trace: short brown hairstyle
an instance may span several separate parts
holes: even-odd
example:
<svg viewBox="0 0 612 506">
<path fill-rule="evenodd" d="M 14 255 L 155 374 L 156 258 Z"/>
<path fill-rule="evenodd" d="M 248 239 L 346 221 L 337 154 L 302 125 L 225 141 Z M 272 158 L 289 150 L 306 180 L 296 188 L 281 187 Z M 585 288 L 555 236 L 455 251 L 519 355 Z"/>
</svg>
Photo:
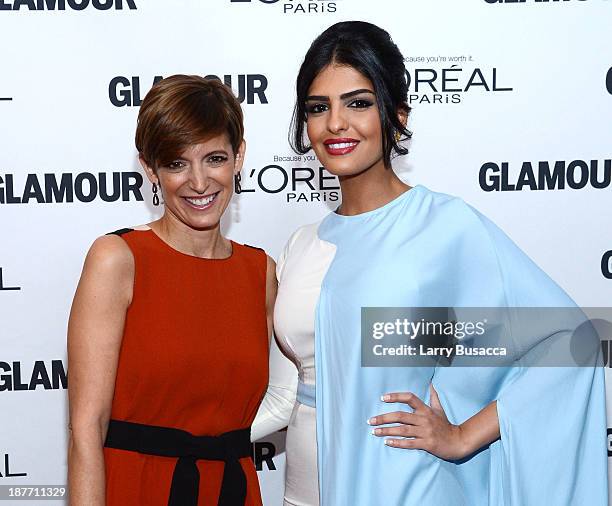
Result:
<svg viewBox="0 0 612 506">
<path fill-rule="evenodd" d="M 217 80 L 204 78 L 199 76 L 174 75 L 157 82 L 147 94 L 143 101 L 139 112 L 135 140 L 137 150 L 144 161 L 154 170 L 174 160 L 191 145 L 197 144 L 217 135 L 227 134 L 234 153 L 238 150 L 244 136 L 243 114 L 239 103 L 229 87 Z"/>
</svg>

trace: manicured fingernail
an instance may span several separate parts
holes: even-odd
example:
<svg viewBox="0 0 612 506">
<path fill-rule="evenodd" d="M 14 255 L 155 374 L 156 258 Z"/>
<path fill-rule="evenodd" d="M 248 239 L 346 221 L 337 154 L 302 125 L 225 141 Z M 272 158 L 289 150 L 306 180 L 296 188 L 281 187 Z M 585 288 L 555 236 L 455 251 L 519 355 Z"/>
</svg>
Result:
<svg viewBox="0 0 612 506">
<path fill-rule="evenodd" d="M 393 440 L 387 439 L 386 441 L 385 439 L 385 444 L 389 446 L 393 446 L 394 444 Z"/>
<path fill-rule="evenodd" d="M 385 402 L 389 401 L 391 398 L 392 397 L 388 394 L 384 394 L 386 395 L 381 396 L 381 400 Z"/>
<path fill-rule="evenodd" d="M 372 429 L 372 434 L 374 435 L 378 435 L 382 432 L 381 429 L 377 428 L 373 430 Z"/>
<path fill-rule="evenodd" d="M 368 424 L 372 425 L 376 423 L 376 417 L 374 417 L 370 418 L 367 422 Z"/>
</svg>

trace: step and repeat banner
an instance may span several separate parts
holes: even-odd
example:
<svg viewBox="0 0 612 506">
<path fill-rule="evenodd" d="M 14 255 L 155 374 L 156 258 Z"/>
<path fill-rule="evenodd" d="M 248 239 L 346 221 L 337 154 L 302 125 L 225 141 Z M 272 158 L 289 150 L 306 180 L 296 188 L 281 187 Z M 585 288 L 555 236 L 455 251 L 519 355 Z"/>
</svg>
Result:
<svg viewBox="0 0 612 506">
<path fill-rule="evenodd" d="M 368 20 L 387 29 L 406 57 L 414 135 L 408 156 L 395 160 L 395 170 L 410 184 L 423 184 L 435 190 L 458 195 L 494 220 L 583 307 L 612 305 L 612 55 L 612 1 L 608 0 L 381 0 L 172 0 L 0 0 L 0 485 L 66 485 L 67 403 L 66 329 L 69 309 L 86 251 L 96 237 L 112 230 L 153 221 L 162 210 L 153 206 L 151 189 L 139 166 L 133 140 L 138 109 L 145 94 L 158 79 L 178 73 L 212 76 L 230 85 L 242 103 L 246 124 L 247 155 L 242 177 L 244 192 L 232 200 L 222 227 L 236 241 L 260 246 L 276 258 L 293 229 L 318 220 L 340 204 L 338 180 L 325 172 L 313 154 L 295 155 L 286 143 L 297 71 L 309 43 L 324 29 L 339 20 Z M 283 432 L 255 444 L 254 453 L 266 506 L 281 505 L 284 473 Z M 612 350 L 604 341 L 606 368 L 610 367 Z"/>
</svg>

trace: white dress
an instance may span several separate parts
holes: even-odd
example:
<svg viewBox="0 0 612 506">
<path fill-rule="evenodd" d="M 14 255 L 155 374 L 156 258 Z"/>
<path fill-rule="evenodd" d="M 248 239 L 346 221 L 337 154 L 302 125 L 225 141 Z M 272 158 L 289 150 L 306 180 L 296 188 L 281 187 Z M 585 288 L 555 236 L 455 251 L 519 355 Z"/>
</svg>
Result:
<svg viewBox="0 0 612 506">
<path fill-rule="evenodd" d="M 315 313 L 322 281 L 334 256 L 335 246 L 318 238 L 317 233 L 319 223 L 302 227 L 295 232 L 288 242 L 277 263 L 277 276 L 279 285 L 274 314 L 274 322 L 276 337 L 282 350 L 295 364 L 292 372 L 278 356 L 272 356 L 270 364 L 270 385 L 252 427 L 252 439 L 257 438 L 288 425 L 286 441 L 286 469 L 285 506 L 315 506 L 319 504 L 317 468 L 316 411 L 313 405 L 315 379 L 314 356 L 314 335 Z M 298 396 L 289 415 L 287 407 L 295 398 L 298 387 L 298 378 L 300 383 Z"/>
</svg>

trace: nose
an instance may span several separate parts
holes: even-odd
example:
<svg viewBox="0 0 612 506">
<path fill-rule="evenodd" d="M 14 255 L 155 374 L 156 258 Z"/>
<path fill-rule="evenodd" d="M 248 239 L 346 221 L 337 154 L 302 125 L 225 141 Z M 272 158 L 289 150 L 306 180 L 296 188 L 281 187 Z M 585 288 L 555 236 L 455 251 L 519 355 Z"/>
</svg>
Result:
<svg viewBox="0 0 612 506">
<path fill-rule="evenodd" d="M 348 121 L 345 112 L 342 107 L 338 106 L 334 104 L 330 104 L 330 108 L 328 116 L 328 124 L 327 126 L 329 131 L 334 134 L 337 134 L 344 131 L 348 129 Z"/>
<path fill-rule="evenodd" d="M 191 166 L 189 181 L 190 186 L 193 191 L 197 193 L 204 194 L 209 184 L 208 177 L 208 173 L 206 168 L 202 166 L 198 165 Z"/>
</svg>

